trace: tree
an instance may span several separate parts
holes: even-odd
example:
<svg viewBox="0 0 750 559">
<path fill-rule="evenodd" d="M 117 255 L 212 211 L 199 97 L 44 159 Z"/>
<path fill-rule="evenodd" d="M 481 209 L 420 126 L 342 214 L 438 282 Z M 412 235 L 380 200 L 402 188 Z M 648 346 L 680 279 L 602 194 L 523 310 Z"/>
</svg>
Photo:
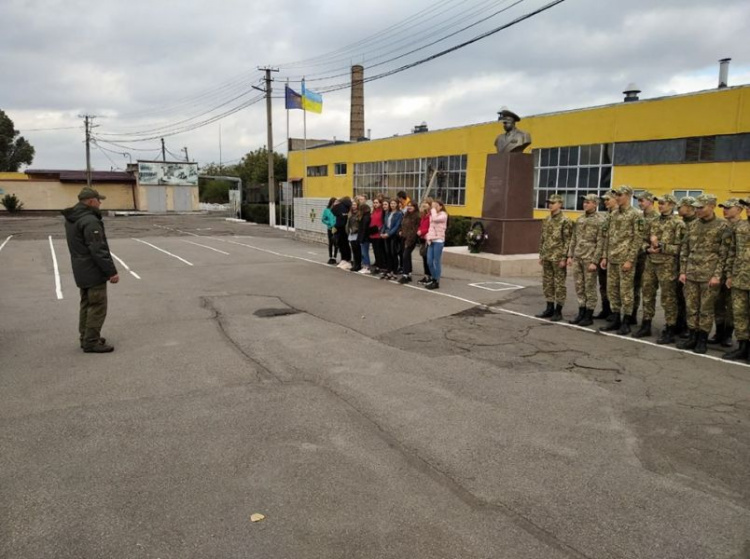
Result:
<svg viewBox="0 0 750 559">
<path fill-rule="evenodd" d="M 236 171 L 246 188 L 255 189 L 259 189 L 261 201 L 268 202 L 268 150 L 265 148 L 260 148 L 245 155 L 236 167 Z M 274 152 L 273 156 L 274 160 L 274 178 L 276 183 L 285 181 L 287 177 L 287 160 L 284 155 Z"/>
<path fill-rule="evenodd" d="M 17 172 L 22 165 L 31 165 L 35 152 L 34 148 L 24 137 L 20 136 L 18 131 L 14 129 L 14 124 L 4 111 L 0 110 L 0 172 Z"/>
</svg>

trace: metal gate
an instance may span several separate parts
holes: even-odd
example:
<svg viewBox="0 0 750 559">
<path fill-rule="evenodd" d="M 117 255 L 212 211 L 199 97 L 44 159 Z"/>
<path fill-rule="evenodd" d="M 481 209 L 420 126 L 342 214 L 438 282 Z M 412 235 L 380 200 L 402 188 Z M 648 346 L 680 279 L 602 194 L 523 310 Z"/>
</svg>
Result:
<svg viewBox="0 0 750 559">
<path fill-rule="evenodd" d="M 192 187 L 182 187 L 178 186 L 174 188 L 174 210 L 177 212 L 188 212 L 192 211 Z"/>
<path fill-rule="evenodd" d="M 277 226 L 288 229 L 294 229 L 294 198 L 298 198 L 302 197 L 302 181 L 294 181 L 290 182 L 284 182 L 280 183 L 281 187 L 280 192 L 280 203 L 277 212 Z"/>
<path fill-rule="evenodd" d="M 147 197 L 148 211 L 152 213 L 166 213 L 167 209 L 166 192 L 166 186 L 147 186 Z"/>
</svg>

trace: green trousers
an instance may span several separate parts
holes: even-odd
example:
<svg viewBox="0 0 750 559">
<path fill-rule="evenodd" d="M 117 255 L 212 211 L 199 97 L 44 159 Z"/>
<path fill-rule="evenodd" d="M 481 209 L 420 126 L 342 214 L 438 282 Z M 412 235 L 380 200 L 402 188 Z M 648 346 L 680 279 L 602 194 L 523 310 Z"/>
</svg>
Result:
<svg viewBox="0 0 750 559">
<path fill-rule="evenodd" d="M 81 341 L 85 347 L 90 347 L 98 343 L 101 336 L 101 330 L 105 321 L 107 312 L 107 284 L 104 283 L 90 288 L 80 289 L 80 294 L 79 331 Z"/>
</svg>

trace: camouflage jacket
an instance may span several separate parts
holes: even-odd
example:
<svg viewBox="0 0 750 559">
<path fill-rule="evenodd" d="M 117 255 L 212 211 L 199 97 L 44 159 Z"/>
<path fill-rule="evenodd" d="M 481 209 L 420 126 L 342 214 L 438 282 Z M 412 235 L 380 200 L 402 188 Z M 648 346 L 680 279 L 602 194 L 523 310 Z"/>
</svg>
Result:
<svg viewBox="0 0 750 559">
<path fill-rule="evenodd" d="M 586 262 L 598 262 L 602 248 L 602 228 L 605 218 L 597 212 L 592 212 L 594 213 L 581 215 L 576 221 L 573 227 L 572 234 L 572 238 L 568 252 L 568 257 L 577 259 Z"/>
<path fill-rule="evenodd" d="M 605 225 L 606 228 L 604 246 L 601 256 L 614 263 L 623 263 L 628 261 L 634 263 L 641 248 L 644 225 L 644 220 L 639 211 L 629 206 L 624 209 L 618 208 L 613 211 Z"/>
<path fill-rule="evenodd" d="M 655 264 L 660 264 L 668 262 L 676 262 L 679 255 L 686 229 L 685 223 L 675 215 L 670 215 L 666 216 L 660 215 L 659 219 L 650 221 L 646 224 L 643 249 L 646 250 L 651 244 L 651 237 L 654 236 L 658 240 L 659 252 L 648 254 L 648 258 Z"/>
<path fill-rule="evenodd" d="M 725 234 L 729 227 L 725 220 L 713 216 L 707 220 L 697 219 L 688 227 L 687 235 L 681 247 L 680 260 L 680 274 L 686 274 L 688 280 L 700 282 L 707 282 L 713 277 L 722 278 L 731 237 Z"/>
<path fill-rule="evenodd" d="M 661 214 L 656 210 L 652 208 L 648 213 L 644 212 L 640 212 L 643 219 L 643 228 L 642 228 L 644 236 L 643 239 L 643 244 L 639 248 L 639 254 L 643 254 L 645 257 L 645 247 L 648 242 L 648 233 L 649 225 L 653 222 L 658 220 Z"/>
<path fill-rule="evenodd" d="M 734 229 L 728 251 L 726 270 L 727 279 L 732 279 L 732 288 L 746 290 L 750 290 L 750 221 L 744 220 L 735 224 Z"/>
<path fill-rule="evenodd" d="M 540 260 L 555 261 L 563 261 L 567 256 L 572 235 L 572 228 L 573 224 L 570 219 L 563 214 L 563 212 L 560 212 L 554 216 L 551 215 L 544 220 L 542 226 L 542 232 L 540 241 L 539 256 Z"/>
</svg>

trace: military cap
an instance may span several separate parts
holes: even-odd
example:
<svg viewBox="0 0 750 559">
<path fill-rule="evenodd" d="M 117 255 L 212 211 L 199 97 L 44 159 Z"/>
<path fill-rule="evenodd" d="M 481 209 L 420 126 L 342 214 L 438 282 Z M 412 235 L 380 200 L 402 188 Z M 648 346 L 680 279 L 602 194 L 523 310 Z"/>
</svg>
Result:
<svg viewBox="0 0 750 559">
<path fill-rule="evenodd" d="M 612 199 L 613 195 L 614 194 L 610 191 L 609 191 L 601 196 L 602 200 L 608 200 Z"/>
<path fill-rule="evenodd" d="M 742 199 L 740 199 L 740 203 L 745 206 L 750 206 L 750 197 Z"/>
<path fill-rule="evenodd" d="M 698 196 L 693 203 L 693 207 L 703 207 L 707 205 L 715 205 L 717 200 L 716 196 L 709 194 L 703 194 Z"/>
<path fill-rule="evenodd" d="M 678 203 L 679 206 L 693 206 L 695 199 L 693 196 L 685 196 L 680 199 Z"/>
<path fill-rule="evenodd" d="M 78 193 L 78 199 L 83 200 L 96 198 L 100 200 L 106 199 L 106 196 L 101 195 L 98 191 L 90 187 L 85 187 Z"/>
<path fill-rule="evenodd" d="M 564 202 L 564 198 L 561 195 L 557 194 L 553 194 L 549 196 L 548 197 L 546 201 L 549 203 L 553 203 L 560 202 L 560 203 Z"/>
<path fill-rule="evenodd" d="M 585 201 L 593 202 L 598 204 L 600 202 L 600 198 L 596 194 L 590 193 L 589 194 L 583 195 L 580 198 Z"/>
<path fill-rule="evenodd" d="M 665 194 L 655 198 L 655 201 L 668 203 L 677 204 L 677 200 L 673 195 L 669 194 Z"/>
<path fill-rule="evenodd" d="M 742 202 L 740 199 L 736 198 L 729 198 L 724 202 L 718 205 L 722 208 L 740 207 L 742 206 Z"/>
<path fill-rule="evenodd" d="M 637 199 L 639 200 L 644 199 L 653 202 L 656 198 L 651 192 L 647 191 L 643 191 L 637 195 Z"/>
<path fill-rule="evenodd" d="M 502 107 L 500 111 L 497 112 L 500 116 L 499 120 L 504 120 L 508 117 L 518 123 L 521 119 L 517 114 L 510 110 L 506 107 Z"/>
<path fill-rule="evenodd" d="M 625 194 L 632 195 L 633 193 L 633 188 L 627 185 L 620 185 L 619 187 L 613 188 L 611 192 L 617 195 L 621 194 Z"/>
</svg>

